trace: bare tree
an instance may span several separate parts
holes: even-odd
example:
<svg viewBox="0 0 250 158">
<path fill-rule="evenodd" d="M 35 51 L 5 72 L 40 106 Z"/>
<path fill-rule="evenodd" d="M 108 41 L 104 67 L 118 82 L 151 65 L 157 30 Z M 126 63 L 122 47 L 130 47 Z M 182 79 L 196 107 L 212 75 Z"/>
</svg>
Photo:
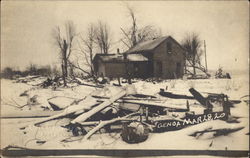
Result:
<svg viewBox="0 0 250 158">
<path fill-rule="evenodd" d="M 53 31 L 53 38 L 55 39 L 56 45 L 59 49 L 60 51 L 61 63 L 62 75 L 64 83 L 64 87 L 65 86 L 67 85 L 66 80 L 67 75 L 68 77 L 68 64 L 69 58 L 71 54 L 72 50 L 72 44 L 73 40 L 76 35 L 75 26 L 72 21 L 66 21 L 65 24 L 65 32 L 63 32 L 59 26 L 56 26 L 54 30 Z"/>
<path fill-rule="evenodd" d="M 95 29 L 95 41 L 99 48 L 101 52 L 101 53 L 108 54 L 109 48 L 110 50 L 111 42 L 111 34 L 109 26 L 108 27 L 107 23 L 100 21 L 98 21 L 97 26 L 96 24 L 94 31 Z"/>
<path fill-rule="evenodd" d="M 137 19 L 135 14 L 135 10 L 131 7 L 127 5 L 127 9 L 129 16 L 131 19 L 131 24 L 130 28 L 126 29 L 121 28 L 121 30 L 123 34 L 123 36 L 121 40 L 123 44 L 129 48 L 130 48 L 143 41 L 150 39 L 159 37 L 161 34 L 161 33 L 160 29 L 157 30 L 156 28 L 150 25 L 147 25 L 143 27 L 139 28 L 138 25 Z"/>
<path fill-rule="evenodd" d="M 85 52 L 85 58 L 86 62 L 89 66 L 91 71 L 91 75 L 94 75 L 93 60 L 93 55 L 94 43 L 95 33 L 95 29 L 93 24 L 90 24 L 88 28 L 87 36 L 85 39 L 83 38 L 82 37 L 82 41 L 87 48 L 87 55 Z M 108 51 L 107 49 L 106 51 Z"/>
<path fill-rule="evenodd" d="M 78 43 L 79 50 L 81 57 L 82 61 L 81 63 L 83 64 L 80 64 L 78 58 L 76 59 L 74 63 L 72 62 L 70 62 L 71 66 L 72 66 L 75 68 L 76 68 L 82 72 L 91 76 L 94 77 L 94 73 L 93 60 L 95 44 L 95 28 L 94 24 L 90 23 L 88 27 L 86 33 L 79 34 Z M 85 69 L 90 69 L 90 73 L 88 70 Z"/>
<path fill-rule="evenodd" d="M 187 50 L 186 58 L 187 62 L 186 66 L 191 66 L 193 69 L 193 74 L 196 75 L 196 71 L 197 65 L 198 63 L 200 66 L 201 54 L 200 48 L 201 46 L 201 39 L 200 41 L 199 36 L 197 33 L 193 33 L 191 34 L 187 34 L 185 38 L 184 38 L 182 42 L 182 46 Z"/>
<path fill-rule="evenodd" d="M 200 39 L 198 34 L 196 33 L 189 33 L 191 34 L 186 34 L 186 35 L 182 42 L 182 46 L 187 50 L 186 59 L 186 67 L 191 67 L 193 70 L 193 72 L 191 72 L 187 69 L 186 68 L 186 73 L 190 73 L 192 75 L 196 75 L 196 69 L 197 69 L 204 73 L 209 77 L 210 75 L 207 71 L 206 67 L 201 64 L 201 60 L 204 53 L 203 52 L 201 48 L 202 42 Z"/>
</svg>

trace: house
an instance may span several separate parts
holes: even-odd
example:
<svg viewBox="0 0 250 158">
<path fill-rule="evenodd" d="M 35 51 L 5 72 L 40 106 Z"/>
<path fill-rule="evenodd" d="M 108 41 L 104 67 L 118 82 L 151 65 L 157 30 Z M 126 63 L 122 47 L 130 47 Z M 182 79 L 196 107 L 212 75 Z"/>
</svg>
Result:
<svg viewBox="0 0 250 158">
<path fill-rule="evenodd" d="M 94 69 L 98 76 L 115 77 L 126 77 L 129 75 L 132 77 L 144 78 L 151 77 L 163 78 L 164 79 L 182 78 L 184 73 L 185 59 L 185 55 L 186 51 L 177 41 L 170 36 L 166 36 L 164 37 L 157 38 L 143 42 L 142 42 L 133 47 L 122 54 L 97 54 L 94 59 Z"/>
<path fill-rule="evenodd" d="M 128 74 L 129 76 L 135 78 L 146 78 L 147 76 L 145 75 L 147 72 L 145 68 L 145 64 L 146 66 L 148 62 L 148 59 L 142 55 L 140 54 L 127 54 L 129 55 L 121 54 L 96 54 L 93 60 L 94 70 L 97 76 L 102 77 L 106 77 L 113 78 L 122 77 L 126 78 Z"/>
</svg>

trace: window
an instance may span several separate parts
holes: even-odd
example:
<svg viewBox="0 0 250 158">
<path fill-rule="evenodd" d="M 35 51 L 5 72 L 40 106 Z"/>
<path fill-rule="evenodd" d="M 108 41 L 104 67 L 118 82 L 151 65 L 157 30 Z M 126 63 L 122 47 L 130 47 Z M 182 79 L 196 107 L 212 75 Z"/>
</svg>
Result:
<svg viewBox="0 0 250 158">
<path fill-rule="evenodd" d="M 167 42 L 167 53 L 171 54 L 172 52 L 172 44 L 169 42 Z"/>
</svg>

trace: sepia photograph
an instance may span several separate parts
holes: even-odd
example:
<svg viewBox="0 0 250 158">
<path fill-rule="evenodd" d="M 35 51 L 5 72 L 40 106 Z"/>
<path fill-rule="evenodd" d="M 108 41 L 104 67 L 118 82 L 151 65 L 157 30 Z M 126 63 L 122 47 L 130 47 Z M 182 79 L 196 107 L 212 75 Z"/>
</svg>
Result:
<svg viewBox="0 0 250 158">
<path fill-rule="evenodd" d="M 48 156 L 127 157 L 163 157 L 167 156 L 176 157 L 249 157 L 249 2 L 244 0 L 240 1 L 183 1 L 179 0 L 161 1 L 73 1 L 61 0 L 55 1 L 3 0 L 1 4 L 1 75 L 0 136 L 1 157 L 26 156 Z"/>
</svg>

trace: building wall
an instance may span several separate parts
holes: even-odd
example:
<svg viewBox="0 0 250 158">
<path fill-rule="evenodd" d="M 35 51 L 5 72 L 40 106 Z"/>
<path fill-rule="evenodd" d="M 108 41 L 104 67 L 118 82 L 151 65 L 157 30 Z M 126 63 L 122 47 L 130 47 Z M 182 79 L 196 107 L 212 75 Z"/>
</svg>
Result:
<svg viewBox="0 0 250 158">
<path fill-rule="evenodd" d="M 148 71 L 149 67 L 149 66 L 148 62 L 130 62 L 126 64 L 125 62 L 108 62 L 104 63 L 99 60 L 98 63 L 98 67 L 97 76 L 101 77 L 102 75 L 105 77 L 113 78 L 122 77 L 126 78 L 127 76 L 127 70 L 128 72 L 132 78 L 144 78 L 149 77 Z M 126 66 L 128 67 L 126 71 Z"/>
<path fill-rule="evenodd" d="M 130 62 L 126 64 L 125 62 L 105 62 L 105 63 L 100 60 L 97 60 L 96 68 L 97 66 L 99 70 L 94 70 L 96 71 L 98 76 L 103 76 L 111 78 L 123 77 L 127 77 L 127 72 L 126 68 L 128 65 L 128 70 L 131 77 L 136 78 L 157 77 L 166 79 L 181 78 L 183 77 L 184 72 L 185 56 L 184 58 L 185 51 L 175 42 L 170 38 L 168 38 L 163 42 L 156 48 L 152 51 L 148 52 L 140 52 L 150 60 L 147 62 Z M 171 43 L 171 53 L 169 53 L 167 43 Z"/>
<path fill-rule="evenodd" d="M 129 65 L 129 69 L 130 73 L 133 78 L 145 78 L 150 77 L 149 68 L 150 70 L 149 66 L 150 68 L 149 62 L 130 62 Z"/>
<path fill-rule="evenodd" d="M 105 67 L 104 63 L 99 60 L 97 60 L 97 65 L 95 62 L 96 66 L 95 64 L 95 70 L 97 74 L 97 76 L 105 76 L 106 72 L 105 71 Z"/>
<path fill-rule="evenodd" d="M 104 76 L 112 78 L 123 77 L 126 75 L 125 63 L 121 62 L 121 63 L 116 62 L 112 63 L 107 62 L 109 63 L 104 63 L 105 67 L 105 72 Z"/>
<path fill-rule="evenodd" d="M 154 76 L 157 77 L 168 79 L 175 78 L 180 78 L 183 76 L 184 72 L 184 60 L 185 62 L 184 53 L 185 53 L 183 49 L 177 44 L 169 38 L 162 43 L 154 50 L 153 55 L 153 64 Z M 172 50 L 171 53 L 168 53 L 167 46 L 168 41 L 171 45 Z M 179 70 L 179 71 L 177 70 L 178 68 Z"/>
</svg>

